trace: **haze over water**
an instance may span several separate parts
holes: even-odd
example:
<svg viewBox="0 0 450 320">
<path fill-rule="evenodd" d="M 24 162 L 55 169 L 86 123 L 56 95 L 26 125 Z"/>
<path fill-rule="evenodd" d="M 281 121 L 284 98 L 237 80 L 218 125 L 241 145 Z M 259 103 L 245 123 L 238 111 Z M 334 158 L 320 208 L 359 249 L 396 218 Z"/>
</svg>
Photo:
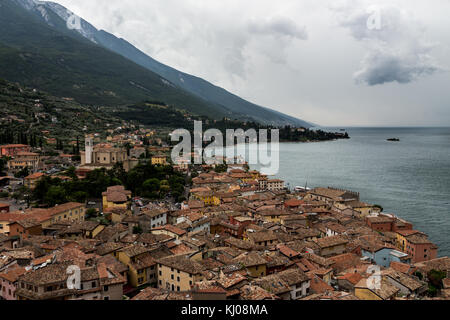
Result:
<svg viewBox="0 0 450 320">
<path fill-rule="evenodd" d="M 277 176 L 289 183 L 291 188 L 298 186 L 319 187 L 335 187 L 344 188 L 359 192 L 362 201 L 383 206 L 386 213 L 392 213 L 413 223 L 415 229 L 425 232 L 433 242 L 439 246 L 439 256 L 450 255 L 450 128 L 346 128 L 352 139 L 315 143 L 281 143 L 280 148 L 280 170 Z M 400 138 L 401 142 L 387 142 L 387 138 Z M 339 128 L 324 128 L 338 132 Z M 258 165 L 252 168 L 259 169 Z"/>
</svg>

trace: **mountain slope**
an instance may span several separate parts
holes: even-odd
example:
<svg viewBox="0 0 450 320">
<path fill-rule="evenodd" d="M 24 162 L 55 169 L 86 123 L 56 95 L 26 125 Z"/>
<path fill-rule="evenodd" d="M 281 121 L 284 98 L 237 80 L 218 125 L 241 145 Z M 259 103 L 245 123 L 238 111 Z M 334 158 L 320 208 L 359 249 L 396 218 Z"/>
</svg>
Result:
<svg viewBox="0 0 450 320">
<path fill-rule="evenodd" d="M 230 113 L 227 109 L 216 106 L 211 107 L 209 103 L 177 87 L 162 77 L 111 51 L 97 45 L 88 40 L 76 32 L 64 28 L 67 23 L 51 10 L 39 11 L 47 22 L 42 21 L 36 14 L 21 7 L 13 0 L 0 0 L 0 30 L 8 30 L 0 33 L 0 76 L 8 80 L 18 82 L 24 85 L 41 89 L 58 96 L 73 97 L 84 104 L 111 105 L 128 104 L 145 100 L 162 101 L 193 113 L 218 118 L 226 116 Z"/>
<path fill-rule="evenodd" d="M 256 105 L 237 96 L 200 78 L 181 72 L 157 61 L 147 55 L 123 39 L 119 39 L 113 35 L 102 30 L 98 30 L 86 21 L 78 17 L 80 24 L 77 32 L 90 41 L 121 55 L 141 66 L 155 73 L 168 80 L 177 87 L 182 89 L 200 98 L 209 102 L 210 107 L 219 109 L 223 112 L 228 113 L 227 117 L 237 118 L 241 120 L 253 120 L 267 124 L 280 125 L 291 124 L 289 125 L 311 127 L 309 123 L 267 108 Z M 60 4 L 49 2 L 43 2 L 32 0 L 13 0 L 20 4 L 24 7 L 33 12 L 48 24 L 57 28 L 67 29 L 67 25 L 63 25 L 54 22 L 50 13 L 57 15 L 66 22 L 69 18 L 75 15 Z"/>
</svg>

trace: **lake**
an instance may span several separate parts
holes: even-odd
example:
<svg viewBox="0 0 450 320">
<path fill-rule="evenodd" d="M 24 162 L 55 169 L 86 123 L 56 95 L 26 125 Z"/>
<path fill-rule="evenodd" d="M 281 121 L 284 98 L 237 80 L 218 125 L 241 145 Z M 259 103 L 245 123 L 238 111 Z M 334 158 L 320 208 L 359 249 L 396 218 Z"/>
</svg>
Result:
<svg viewBox="0 0 450 320">
<path fill-rule="evenodd" d="M 314 143 L 280 143 L 279 173 L 275 176 L 286 181 L 291 188 L 298 186 L 319 187 L 338 187 L 360 192 L 362 201 L 381 205 L 386 213 L 393 213 L 400 217 L 413 223 L 415 228 L 428 234 L 430 239 L 439 246 L 439 256 L 450 255 L 450 128 L 345 128 L 352 139 Z M 399 138 L 401 142 L 387 142 L 388 138 Z M 339 128 L 321 128 L 338 132 Z M 262 169 L 256 165 L 251 169 Z"/>
</svg>

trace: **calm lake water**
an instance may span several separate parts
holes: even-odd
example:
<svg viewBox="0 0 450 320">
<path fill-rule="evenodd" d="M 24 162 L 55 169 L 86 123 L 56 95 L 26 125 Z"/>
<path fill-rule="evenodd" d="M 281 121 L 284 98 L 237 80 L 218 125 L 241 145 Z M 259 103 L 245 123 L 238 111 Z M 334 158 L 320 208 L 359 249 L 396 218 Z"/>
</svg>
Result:
<svg viewBox="0 0 450 320">
<path fill-rule="evenodd" d="M 346 128 L 352 139 L 317 143 L 281 143 L 280 148 L 280 167 L 278 177 L 289 183 L 290 187 L 301 186 L 315 187 L 322 186 L 338 187 L 360 192 L 362 201 L 383 206 L 386 212 L 392 213 L 413 223 L 415 228 L 428 234 L 430 239 L 439 246 L 439 256 L 450 255 L 450 128 Z M 399 138 L 401 142 L 387 142 L 387 138 Z M 323 128 L 329 130 L 338 131 L 340 128 Z M 260 169 L 257 165 L 251 168 Z"/>
</svg>

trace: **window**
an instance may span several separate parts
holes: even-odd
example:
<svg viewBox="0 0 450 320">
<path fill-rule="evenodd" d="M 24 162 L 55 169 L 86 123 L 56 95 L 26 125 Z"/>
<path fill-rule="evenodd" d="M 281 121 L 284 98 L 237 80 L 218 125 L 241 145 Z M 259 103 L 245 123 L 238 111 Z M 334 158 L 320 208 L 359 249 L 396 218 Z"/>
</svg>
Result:
<svg viewBox="0 0 450 320">
<path fill-rule="evenodd" d="M 92 288 L 95 288 L 96 287 L 96 283 L 94 280 L 92 283 Z"/>
<path fill-rule="evenodd" d="M 108 292 L 109 288 L 110 287 L 106 285 L 105 287 L 104 285 L 104 292 Z"/>
<path fill-rule="evenodd" d="M 177 281 L 180 282 L 180 277 L 177 277 Z"/>
<path fill-rule="evenodd" d="M 171 278 L 173 281 L 174 279 L 174 275 L 172 273 Z"/>
<path fill-rule="evenodd" d="M 180 287 L 178 285 L 177 287 L 177 291 L 179 292 L 180 291 Z"/>
</svg>

